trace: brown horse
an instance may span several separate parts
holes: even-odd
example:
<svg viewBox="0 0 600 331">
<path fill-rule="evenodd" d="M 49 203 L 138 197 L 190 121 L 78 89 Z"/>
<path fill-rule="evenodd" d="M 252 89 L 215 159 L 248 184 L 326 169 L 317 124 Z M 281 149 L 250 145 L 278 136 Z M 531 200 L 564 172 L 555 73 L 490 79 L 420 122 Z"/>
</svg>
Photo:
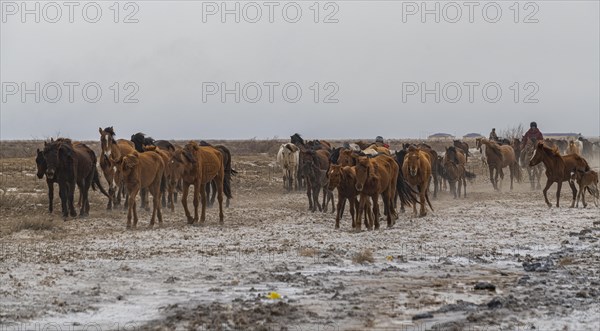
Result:
<svg viewBox="0 0 600 331">
<path fill-rule="evenodd" d="M 461 183 L 464 188 L 464 197 L 466 197 L 466 177 L 475 178 L 474 174 L 465 170 L 466 158 L 461 149 L 452 146 L 447 148 L 446 147 L 446 152 L 442 162 L 445 176 L 449 183 L 450 188 L 455 198 L 460 197 L 461 193 Z M 458 195 L 457 190 L 456 183 L 458 183 Z"/>
<path fill-rule="evenodd" d="M 117 165 L 121 162 L 122 158 L 135 150 L 133 142 L 123 139 L 115 140 L 115 133 L 112 126 L 104 129 L 99 128 L 101 148 L 102 152 L 100 162 L 101 168 L 109 186 L 109 201 L 107 207 L 110 210 L 114 204 L 116 206 L 120 204 L 121 196 L 125 196 L 122 180 L 119 168 Z"/>
<path fill-rule="evenodd" d="M 528 163 L 536 149 L 537 144 L 535 139 L 530 139 L 522 150 L 520 156 L 520 160 L 521 166 L 526 168 L 531 187 L 531 190 L 541 189 L 541 177 L 544 170 L 544 164 L 540 163 L 532 167 Z"/>
<path fill-rule="evenodd" d="M 339 222 L 343 214 L 346 200 L 350 201 L 350 210 L 352 221 L 352 228 L 356 228 L 356 222 L 361 222 L 357 218 L 358 214 L 359 202 L 356 197 L 360 193 L 355 189 L 356 177 L 356 171 L 355 167 L 343 166 L 332 164 L 328 174 L 328 189 L 332 191 L 337 188 L 338 194 L 338 198 L 335 228 L 339 229 Z M 368 205 L 365 207 L 369 214 L 365 214 L 364 221 L 367 228 L 369 225 L 367 215 L 369 216 L 369 221 L 373 217 L 369 200 L 367 201 Z"/>
<path fill-rule="evenodd" d="M 119 163 L 119 170 L 122 176 L 124 184 L 129 194 L 127 222 L 127 228 L 136 227 L 138 220 L 136 204 L 136 196 L 141 189 L 147 189 L 153 197 L 153 209 L 150 224 L 151 228 L 154 224 L 156 216 L 160 224 L 162 224 L 162 217 L 160 199 L 161 191 L 165 184 L 164 177 L 164 161 L 158 152 L 149 152 L 141 153 L 134 151 L 126 156 L 124 156 Z M 131 223 L 133 215 L 133 225 Z"/>
<path fill-rule="evenodd" d="M 195 141 L 190 141 L 181 150 L 176 150 L 172 158 L 175 163 L 179 163 L 178 167 L 182 166 L 182 203 L 188 223 L 193 224 L 198 221 L 198 207 L 201 198 L 202 206 L 200 222 L 202 225 L 205 221 L 207 200 L 205 185 L 215 179 L 217 186 L 217 197 L 219 205 L 219 220 L 222 225 L 224 220 L 223 207 L 223 197 L 225 170 L 222 153 L 216 148 L 209 146 L 199 146 Z M 191 216 L 188 208 L 187 199 L 190 185 L 194 185 L 194 217 Z"/>
<path fill-rule="evenodd" d="M 431 174 L 432 176 L 431 159 L 431 155 L 428 153 L 413 146 L 410 146 L 404 158 L 402 169 L 403 174 L 408 184 L 415 188 L 419 193 L 421 207 L 420 208 L 420 217 L 426 216 L 427 213 L 425 204 L 427 203 L 432 211 L 433 211 L 428 195 L 428 190 Z M 413 204 L 413 214 L 417 216 L 416 204 Z"/>
<path fill-rule="evenodd" d="M 510 176 L 511 182 L 510 189 L 513 190 L 513 180 L 516 179 L 519 183 L 523 177 L 515 155 L 514 150 L 510 145 L 499 145 L 495 142 L 491 141 L 481 137 L 480 143 L 486 146 L 485 150 L 487 163 L 489 168 L 490 180 L 495 190 L 499 190 L 498 183 L 498 176 L 503 180 L 504 176 L 502 169 L 508 166 L 510 171 Z M 495 169 L 495 175 L 493 174 Z"/>
<path fill-rule="evenodd" d="M 577 170 L 571 172 L 571 181 L 577 182 L 579 187 L 579 192 L 577 196 L 576 208 L 578 205 L 581 198 L 583 205 L 584 209 L 588 206 L 585 200 L 585 191 L 587 190 L 592 196 L 592 200 L 597 208 L 598 206 L 598 201 L 600 198 L 600 194 L 598 186 L 599 181 L 597 172 L 593 170 L 585 171 Z"/>
<path fill-rule="evenodd" d="M 372 202 L 374 218 L 374 222 L 369 222 L 368 229 L 379 229 L 379 214 L 380 216 L 378 201 L 379 195 L 382 195 L 384 207 L 387 212 L 387 226 L 391 228 L 393 224 L 392 215 L 396 220 L 398 217 L 394 208 L 394 201 L 399 168 L 394 158 L 386 155 L 380 155 L 370 158 L 366 156 L 360 156 L 357 161 L 356 170 L 356 179 L 355 188 L 360 194 L 360 198 L 358 218 L 356 229 L 360 232 L 360 219 L 362 215 L 366 210 L 367 199 L 371 198 Z"/>
<path fill-rule="evenodd" d="M 547 197 L 547 192 L 554 182 L 557 182 L 556 207 L 559 207 L 560 193 L 562 186 L 562 182 L 568 181 L 573 194 L 571 207 L 574 207 L 576 198 L 577 190 L 574 183 L 570 180 L 571 176 L 571 172 L 583 171 L 585 172 L 591 170 L 586 160 L 578 155 L 572 154 L 561 156 L 557 147 L 551 148 L 544 145 L 544 142 L 539 141 L 534 152 L 532 157 L 529 162 L 530 167 L 541 163 L 545 164 L 547 180 L 543 193 L 546 204 L 550 207 L 552 206 Z"/>
<path fill-rule="evenodd" d="M 465 142 L 460 140 L 453 140 L 453 146 L 459 149 L 464 153 L 465 159 L 465 165 L 468 160 L 468 156 L 470 155 L 469 151 L 469 147 L 468 143 Z"/>
<path fill-rule="evenodd" d="M 167 186 L 170 180 L 170 172 L 167 171 L 167 168 L 170 162 L 172 156 L 172 152 L 167 149 L 163 149 L 157 146 L 151 145 L 144 145 L 142 148 L 143 152 L 154 152 L 158 154 L 161 158 L 165 166 L 164 174 L 165 184 L 161 186 L 161 205 L 163 208 L 167 206 L 167 198 L 172 199 L 173 197 L 168 195 Z"/>
</svg>

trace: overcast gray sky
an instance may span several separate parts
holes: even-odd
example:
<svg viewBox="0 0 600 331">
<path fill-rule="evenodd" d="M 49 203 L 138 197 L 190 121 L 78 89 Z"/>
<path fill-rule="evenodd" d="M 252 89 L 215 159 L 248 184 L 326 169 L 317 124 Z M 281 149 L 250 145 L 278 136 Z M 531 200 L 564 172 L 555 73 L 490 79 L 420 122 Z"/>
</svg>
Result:
<svg viewBox="0 0 600 331">
<path fill-rule="evenodd" d="M 0 139 L 32 139 L 60 135 L 78 139 L 98 139 L 98 127 L 113 126 L 118 136 L 127 138 L 138 130 L 162 139 L 230 139 L 286 137 L 297 131 L 310 138 L 422 137 L 437 131 L 460 135 L 470 132 L 488 133 L 493 126 L 498 130 L 535 120 L 543 132 L 580 132 L 588 136 L 600 136 L 599 1 L 556 1 L 520 2 L 517 10 L 512 1 L 499 1 L 483 10 L 484 2 L 476 3 L 470 23 L 469 7 L 457 1 L 463 15 L 456 20 L 456 7 L 438 1 L 440 22 L 436 24 L 434 13 L 421 18 L 421 2 L 357 1 L 320 2 L 318 13 L 313 1 L 277 2 L 269 22 L 269 5 L 256 1 L 263 14 L 256 20 L 256 6 L 240 1 L 240 22 L 231 14 L 221 17 L 221 2 L 167 1 L 138 1 L 127 7 L 121 2 L 118 18 L 112 2 L 96 2 L 103 12 L 96 23 L 85 22 L 95 20 L 95 5 L 87 5 L 87 16 L 82 13 L 85 2 L 73 7 L 73 23 L 69 22 L 69 8 L 59 3 L 63 15 L 56 19 L 56 9 L 40 2 L 40 23 L 32 13 L 22 17 L 21 2 L 2 1 L 0 77 L 2 84 Z M 240 82 L 239 104 L 232 93 L 222 97 L 213 87 L 234 89 L 235 83 Z M 96 104 L 82 98 L 82 87 L 90 82 L 87 97 L 94 100 L 96 85 L 103 91 Z M 36 81 L 40 83 L 40 103 L 35 103 L 36 92 L 23 95 L 23 87 L 34 90 Z M 437 81 L 441 89 L 421 97 L 422 87 L 433 90 Z M 75 82 L 73 102 L 69 102 L 69 82 Z M 138 103 L 124 103 L 125 97 L 132 92 Z M 269 102 L 269 82 L 273 83 L 273 100 Z M 297 86 L 303 94 L 292 104 Z M 303 10 L 299 18 L 295 17 L 296 3 Z M 323 103 L 330 93 L 337 103 Z M 61 87 L 62 97 L 56 97 L 56 85 Z M 262 95 L 256 98 L 256 85 L 261 87 Z M 286 83 L 288 102 L 282 97 Z M 35 2 L 28 2 L 29 9 L 35 8 Z M 115 104 L 115 90 L 121 90 Z M 486 101 L 482 87 L 487 84 Z M 498 86 L 503 95 L 495 97 Z M 427 2 L 430 10 L 437 2 Z M 463 93 L 457 98 L 457 86 Z M 237 2 L 227 2 L 233 9 Z M 503 13 L 496 17 L 498 6 Z"/>
</svg>

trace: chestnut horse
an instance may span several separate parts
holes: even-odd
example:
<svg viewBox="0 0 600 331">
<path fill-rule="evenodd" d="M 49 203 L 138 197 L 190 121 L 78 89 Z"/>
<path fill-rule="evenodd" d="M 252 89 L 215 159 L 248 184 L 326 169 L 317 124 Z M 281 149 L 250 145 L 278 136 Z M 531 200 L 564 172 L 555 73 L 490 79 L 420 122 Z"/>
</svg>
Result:
<svg viewBox="0 0 600 331">
<path fill-rule="evenodd" d="M 431 159 L 431 155 L 428 153 L 414 146 L 409 146 L 407 152 L 404 158 L 402 169 L 403 174 L 408 184 L 416 188 L 416 190 L 419 194 L 421 207 L 419 216 L 423 217 L 427 215 L 425 203 L 427 203 L 432 211 L 433 211 L 428 195 L 428 190 L 431 174 L 432 176 Z M 413 214 L 417 216 L 416 206 L 416 202 L 413 206 Z"/>
<path fill-rule="evenodd" d="M 360 194 L 360 198 L 358 218 L 356 222 L 356 228 L 359 232 L 361 227 L 360 220 L 361 216 L 365 211 L 367 199 L 371 198 L 372 202 L 374 218 L 374 222 L 369 222 L 368 229 L 379 229 L 379 211 L 378 198 L 381 193 L 385 210 L 387 211 L 387 226 L 391 228 L 393 224 L 392 215 L 396 220 L 398 217 L 394 208 L 393 200 L 395 197 L 399 168 L 397 163 L 392 157 L 382 154 L 375 157 L 360 156 L 357 160 L 356 171 L 356 179 L 355 188 Z"/>
<path fill-rule="evenodd" d="M 160 196 L 165 183 L 164 176 L 164 169 L 165 167 L 163 159 L 160 154 L 154 151 L 150 152 L 141 153 L 134 151 L 125 156 L 118 162 L 123 181 L 129 195 L 127 221 L 127 228 L 136 227 L 138 220 L 136 204 L 136 196 L 141 189 L 147 189 L 153 197 L 153 209 L 149 227 L 153 227 L 156 216 L 160 224 L 162 224 L 162 218 Z M 133 225 L 131 223 L 133 215 Z"/>
<path fill-rule="evenodd" d="M 219 221 L 222 225 L 224 221 L 223 206 L 223 198 L 225 170 L 224 162 L 222 153 L 216 148 L 209 146 L 199 146 L 195 141 L 190 141 L 181 150 L 176 150 L 172 158 L 173 162 L 178 163 L 177 167 L 182 167 L 182 185 L 183 183 L 182 204 L 184 209 L 188 224 L 193 224 L 198 221 L 198 207 L 201 198 L 202 206 L 200 221 L 201 225 L 205 222 L 207 201 L 207 197 L 205 185 L 216 179 L 217 198 L 219 205 Z M 190 185 L 194 185 L 194 217 L 192 217 L 189 211 L 187 201 Z"/>
<path fill-rule="evenodd" d="M 513 190 L 513 180 L 515 179 L 520 183 L 522 179 L 522 175 L 520 167 L 515 156 L 514 149 L 509 145 L 498 145 L 497 143 L 481 137 L 480 143 L 486 146 L 485 150 L 487 163 L 489 168 L 490 180 L 495 190 L 499 190 L 498 183 L 498 176 L 503 180 L 504 176 L 502 169 L 508 166 L 510 171 L 510 176 L 511 182 L 510 189 Z M 495 175 L 493 174 L 495 169 Z"/>
<path fill-rule="evenodd" d="M 115 140 L 115 132 L 112 126 L 104 129 L 99 128 L 101 148 L 102 152 L 100 163 L 102 169 L 105 177 L 109 185 L 109 201 L 106 209 L 112 209 L 113 203 L 115 206 L 120 204 L 121 195 L 125 196 L 120 171 L 117 165 L 121 161 L 122 157 L 134 151 L 134 144 L 130 141 L 123 139 Z"/>
<path fill-rule="evenodd" d="M 547 192 L 554 182 L 557 182 L 556 207 L 559 207 L 560 193 L 562 186 L 562 182 L 568 181 L 573 194 L 571 206 L 569 206 L 574 208 L 577 192 L 574 182 L 570 181 L 572 172 L 582 171 L 587 172 L 590 168 L 586 160 L 577 154 L 572 154 L 561 156 L 557 147 L 551 148 L 544 145 L 544 142 L 538 141 L 536 148 L 529 162 L 529 166 L 534 166 L 542 162 L 546 169 L 547 182 L 543 190 L 544 199 L 549 208 L 552 206 L 547 197 Z"/>
</svg>

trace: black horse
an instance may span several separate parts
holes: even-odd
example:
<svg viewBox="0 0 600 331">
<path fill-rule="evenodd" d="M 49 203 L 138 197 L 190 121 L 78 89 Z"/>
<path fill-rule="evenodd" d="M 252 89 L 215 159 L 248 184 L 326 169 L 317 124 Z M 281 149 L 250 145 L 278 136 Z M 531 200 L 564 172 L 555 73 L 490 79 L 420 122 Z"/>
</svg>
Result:
<svg viewBox="0 0 600 331">
<path fill-rule="evenodd" d="M 167 150 L 172 152 L 176 150 L 173 144 L 166 140 L 154 140 L 152 137 L 148 136 L 141 132 L 139 132 L 133 135 L 132 135 L 130 140 L 134 143 L 136 150 L 141 153 L 144 152 L 143 146 L 156 146 L 162 149 Z"/>
</svg>

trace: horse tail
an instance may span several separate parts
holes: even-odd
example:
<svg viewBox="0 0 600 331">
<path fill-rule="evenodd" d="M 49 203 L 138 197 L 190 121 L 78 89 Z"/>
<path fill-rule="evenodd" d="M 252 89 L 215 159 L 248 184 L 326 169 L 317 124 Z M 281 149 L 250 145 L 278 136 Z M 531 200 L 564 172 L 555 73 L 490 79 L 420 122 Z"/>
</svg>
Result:
<svg viewBox="0 0 600 331">
<path fill-rule="evenodd" d="M 402 204 L 406 205 L 411 206 L 418 201 L 416 197 L 417 192 L 408 185 L 403 176 L 401 171 L 399 171 L 399 175 L 397 179 L 396 188 L 396 195 L 400 200 Z"/>
<path fill-rule="evenodd" d="M 512 166 L 513 170 L 514 171 L 517 182 L 521 182 L 522 180 L 522 172 L 521 168 L 518 163 L 518 162 L 515 161 Z"/>
<path fill-rule="evenodd" d="M 93 178 L 91 187 L 95 192 L 97 186 L 101 192 L 103 194 L 107 197 L 110 198 L 109 194 L 107 193 L 101 184 L 100 180 L 99 179 L 99 175 L 96 167 L 94 167 L 93 172 Z"/>
<path fill-rule="evenodd" d="M 232 169 L 231 162 L 231 154 L 229 150 L 224 147 L 220 149 L 224 155 L 224 162 L 225 160 L 224 169 L 224 178 L 223 189 L 225 194 L 228 199 L 232 199 L 233 197 L 231 189 L 231 177 L 237 173 L 236 171 Z"/>
<path fill-rule="evenodd" d="M 465 177 L 469 180 L 471 181 L 472 180 L 476 178 L 476 174 L 473 173 L 465 170 Z"/>
<path fill-rule="evenodd" d="M 161 196 L 162 195 L 166 192 L 167 178 L 164 172 L 161 178 L 160 187 Z"/>
<path fill-rule="evenodd" d="M 231 192 L 231 176 L 237 174 L 237 171 L 231 169 L 231 153 L 227 147 L 223 146 L 218 146 L 219 151 L 223 154 L 223 161 L 224 173 L 225 175 L 223 179 L 223 192 L 228 199 L 233 199 L 233 195 Z"/>
<path fill-rule="evenodd" d="M 431 204 L 428 193 L 428 190 L 427 190 L 425 195 L 426 199 L 427 202 L 432 212 L 434 211 L 434 210 Z"/>
</svg>

